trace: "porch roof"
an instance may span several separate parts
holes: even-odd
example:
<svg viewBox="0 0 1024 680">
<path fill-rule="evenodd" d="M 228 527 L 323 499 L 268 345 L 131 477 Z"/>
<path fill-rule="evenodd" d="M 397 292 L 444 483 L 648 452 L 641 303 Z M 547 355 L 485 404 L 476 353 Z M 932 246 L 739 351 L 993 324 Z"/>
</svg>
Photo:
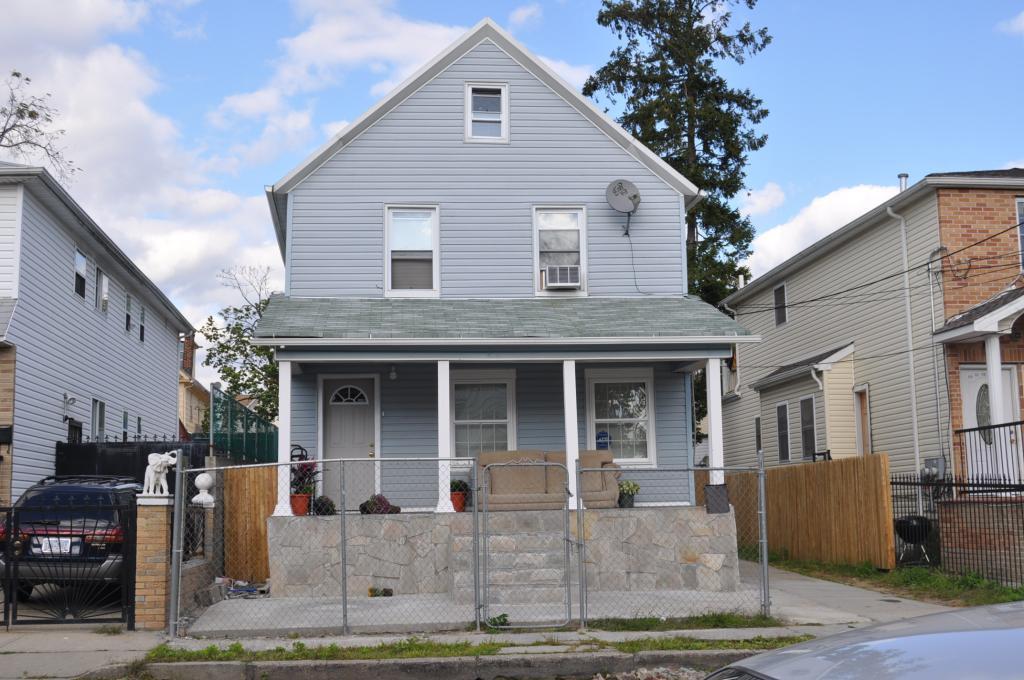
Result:
<svg viewBox="0 0 1024 680">
<path fill-rule="evenodd" d="M 1008 332 L 1013 323 L 1024 311 L 1024 287 L 1017 287 L 1002 292 L 952 317 L 941 327 L 934 332 L 935 340 L 940 343 L 976 340 L 990 333 L 1003 333 Z"/>
<path fill-rule="evenodd" d="M 490 299 L 298 298 L 273 295 L 254 334 L 256 344 L 274 345 L 286 339 L 289 344 L 353 344 L 363 341 L 393 341 L 397 344 L 470 344 L 477 341 L 487 344 L 509 339 L 514 345 L 534 339 L 541 343 L 568 340 L 581 344 L 606 341 L 649 343 L 701 342 L 706 343 L 750 342 L 759 340 L 736 322 L 705 302 L 689 297 L 607 298 L 593 297 Z"/>
</svg>

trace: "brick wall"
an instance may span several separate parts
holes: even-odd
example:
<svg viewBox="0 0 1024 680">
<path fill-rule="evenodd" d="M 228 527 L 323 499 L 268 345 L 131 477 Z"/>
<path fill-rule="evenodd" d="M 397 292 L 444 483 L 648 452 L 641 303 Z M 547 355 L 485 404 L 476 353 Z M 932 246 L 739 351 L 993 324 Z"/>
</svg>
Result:
<svg viewBox="0 0 1024 680">
<path fill-rule="evenodd" d="M 137 541 L 135 603 L 135 614 L 136 630 L 164 630 L 167 624 L 169 596 L 171 546 L 171 505 L 149 505 L 141 498 L 137 516 Z"/>
<path fill-rule="evenodd" d="M 15 359 L 15 347 L 1 347 L 0 352 L 0 426 L 9 426 L 13 424 Z M 3 459 L 0 463 L 0 506 L 9 505 L 11 500 L 12 463 L 13 451 L 9 445 L 0 445 L 0 455 Z"/>
<path fill-rule="evenodd" d="M 1016 200 L 1021 193 L 1013 190 L 960 188 L 956 189 L 939 189 L 937 193 L 940 242 L 951 252 L 966 248 L 942 261 L 943 317 L 947 319 L 991 298 L 1011 285 L 1024 285 L 1021 279 L 1019 233 L 1014 229 L 998 234 L 1017 223 Z M 985 356 L 983 342 L 946 345 L 945 351 L 951 423 L 954 430 L 963 427 L 960 369 L 961 364 L 985 365 Z M 1017 322 L 1011 335 L 1001 337 L 1002 361 L 1018 371 L 1018 384 L 1022 384 L 1020 371 L 1024 363 L 1024 324 Z M 959 470 L 963 461 L 959 443 L 954 437 L 954 461 Z M 994 236 L 980 245 L 967 247 L 989 236 Z M 1024 414 L 1024 400 L 1020 394 L 1021 408 Z"/>
</svg>

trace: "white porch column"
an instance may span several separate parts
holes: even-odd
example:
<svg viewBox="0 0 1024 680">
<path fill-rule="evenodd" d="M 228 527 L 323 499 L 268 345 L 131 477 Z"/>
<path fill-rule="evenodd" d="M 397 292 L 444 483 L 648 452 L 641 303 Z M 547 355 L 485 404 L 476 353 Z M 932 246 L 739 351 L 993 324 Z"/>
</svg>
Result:
<svg viewBox="0 0 1024 680">
<path fill-rule="evenodd" d="M 439 462 L 438 467 L 438 498 L 436 512 L 455 512 L 450 496 L 451 466 L 451 436 L 450 389 L 450 361 L 440 359 L 437 363 L 437 373 L 438 451 Z"/>
<path fill-rule="evenodd" d="M 1006 406 L 1003 402 L 1003 381 L 999 335 L 992 334 L 985 337 L 986 372 L 989 391 L 990 415 L 992 424 L 1003 424 L 1007 419 L 1005 412 Z"/>
<path fill-rule="evenodd" d="M 571 502 L 574 506 L 581 500 L 577 496 L 577 470 L 579 462 L 579 437 L 577 409 L 576 360 L 564 360 L 563 365 L 563 390 L 566 463 L 569 491 L 572 496 Z"/>
<path fill-rule="evenodd" d="M 721 358 L 708 358 L 706 368 L 706 388 L 709 452 L 709 468 L 721 468 L 724 464 L 724 453 L 722 423 L 721 363 Z M 725 484 L 724 471 L 710 471 L 710 484 L 717 485 Z"/>
<path fill-rule="evenodd" d="M 290 462 L 291 426 L 292 363 L 288 361 L 279 361 L 279 381 L 278 444 L 278 499 L 274 512 L 274 516 L 288 516 L 292 514 L 290 504 L 290 466 L 286 464 Z"/>
</svg>

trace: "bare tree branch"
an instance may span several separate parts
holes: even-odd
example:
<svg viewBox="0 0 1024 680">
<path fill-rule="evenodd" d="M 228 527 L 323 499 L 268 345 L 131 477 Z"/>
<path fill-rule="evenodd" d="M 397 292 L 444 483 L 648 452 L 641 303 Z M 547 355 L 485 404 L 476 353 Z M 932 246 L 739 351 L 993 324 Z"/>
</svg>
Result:
<svg viewBox="0 0 1024 680">
<path fill-rule="evenodd" d="M 61 181 L 67 182 L 81 169 L 66 157 L 60 142 L 66 130 L 50 128 L 59 112 L 51 105 L 49 92 L 39 96 L 29 93 L 31 79 L 15 69 L 6 80 L 7 96 L 0 106 L 0 149 L 6 149 L 9 155 L 19 160 L 31 161 L 42 157 Z"/>
</svg>

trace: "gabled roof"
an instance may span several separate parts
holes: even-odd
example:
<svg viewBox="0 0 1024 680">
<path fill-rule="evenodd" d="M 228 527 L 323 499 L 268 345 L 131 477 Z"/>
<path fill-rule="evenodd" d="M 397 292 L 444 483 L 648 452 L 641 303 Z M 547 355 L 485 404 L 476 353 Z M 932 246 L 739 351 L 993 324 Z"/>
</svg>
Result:
<svg viewBox="0 0 1024 680">
<path fill-rule="evenodd" d="M 570 342 L 574 344 L 729 343 L 758 341 L 745 329 L 707 303 L 693 297 L 603 298 L 422 299 L 376 298 L 297 298 L 273 295 L 254 333 L 256 345 L 400 345 L 555 344 Z"/>
<path fill-rule="evenodd" d="M 489 18 L 485 18 L 394 90 L 272 186 L 265 187 L 281 252 L 285 251 L 286 194 L 318 168 L 407 98 L 483 41 L 489 40 L 560 96 L 633 157 L 680 194 L 695 199 L 701 196 L 699 189 L 685 177 L 631 135 Z M 686 209 L 696 205 L 697 200 L 687 201 Z"/>
<path fill-rule="evenodd" d="M 988 334 L 1008 331 L 1012 325 L 1024 312 L 1024 286 L 1006 290 L 952 317 L 941 327 L 934 332 L 936 342 L 952 342 L 974 339 Z"/>
<path fill-rule="evenodd" d="M 78 230 L 101 248 L 125 274 L 136 282 L 151 304 L 161 307 L 177 331 L 190 333 L 194 330 L 191 324 L 156 284 L 151 281 L 99 226 L 45 168 L 5 162 L 0 162 L 0 184 L 23 184 L 50 209 L 64 216 L 64 223 L 73 230 Z"/>
<path fill-rule="evenodd" d="M 842 360 L 851 354 L 854 348 L 853 342 L 848 344 L 811 356 L 799 361 L 780 367 L 762 378 L 751 384 L 751 388 L 758 391 L 770 386 L 791 380 L 796 377 L 808 375 L 808 369 L 823 370 L 830 370 L 834 363 Z"/>
</svg>

